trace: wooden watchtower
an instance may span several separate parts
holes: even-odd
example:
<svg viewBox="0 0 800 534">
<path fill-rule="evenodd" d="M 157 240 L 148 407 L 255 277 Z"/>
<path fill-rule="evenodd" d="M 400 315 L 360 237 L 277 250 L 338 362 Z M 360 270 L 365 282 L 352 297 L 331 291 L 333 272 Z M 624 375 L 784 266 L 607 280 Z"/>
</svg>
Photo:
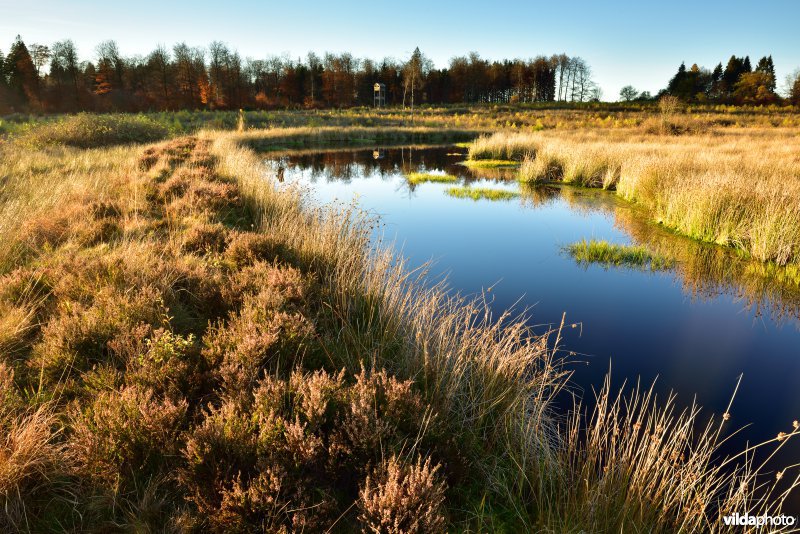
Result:
<svg viewBox="0 0 800 534">
<path fill-rule="evenodd" d="M 385 107 L 386 103 L 386 85 L 382 83 L 374 83 L 374 107 L 378 108 Z"/>
</svg>

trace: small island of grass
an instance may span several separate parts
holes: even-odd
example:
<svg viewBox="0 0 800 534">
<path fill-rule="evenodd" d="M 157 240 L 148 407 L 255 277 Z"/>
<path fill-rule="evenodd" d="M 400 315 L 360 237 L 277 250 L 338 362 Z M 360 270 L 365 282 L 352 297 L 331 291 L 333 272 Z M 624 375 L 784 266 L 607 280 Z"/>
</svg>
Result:
<svg viewBox="0 0 800 534">
<path fill-rule="evenodd" d="M 594 263 L 609 267 L 613 266 L 617 267 L 621 266 L 642 269 L 648 269 L 654 271 L 667 270 L 673 267 L 676 262 L 672 259 L 650 251 L 644 247 L 631 245 L 622 245 L 610 243 L 604 240 L 582 240 L 566 247 L 567 252 L 580 264 L 586 265 Z"/>
<path fill-rule="evenodd" d="M 518 193 L 501 189 L 483 188 L 461 187 L 451 187 L 446 190 L 446 194 L 452 197 L 459 198 L 469 198 L 475 201 L 485 199 L 494 201 L 507 200 L 518 197 Z"/>
<path fill-rule="evenodd" d="M 472 168 L 486 169 L 489 168 L 507 168 L 516 167 L 520 165 L 518 161 L 499 159 L 469 159 L 462 162 L 462 165 Z"/>
<path fill-rule="evenodd" d="M 429 182 L 436 183 L 451 183 L 455 182 L 459 179 L 455 176 L 447 174 L 425 173 L 410 173 L 406 176 L 409 183 L 416 185 Z"/>
</svg>

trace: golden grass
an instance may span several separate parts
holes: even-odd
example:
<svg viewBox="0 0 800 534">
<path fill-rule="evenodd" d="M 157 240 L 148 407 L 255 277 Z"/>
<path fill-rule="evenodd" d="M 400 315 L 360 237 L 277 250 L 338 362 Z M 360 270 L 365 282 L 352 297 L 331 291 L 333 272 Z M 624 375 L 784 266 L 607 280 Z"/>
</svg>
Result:
<svg viewBox="0 0 800 534">
<path fill-rule="evenodd" d="M 597 135 L 587 132 L 518 135 L 500 133 L 475 145 L 485 151 L 494 142 L 497 150 L 501 151 L 510 144 L 517 146 L 527 144 L 531 155 L 520 168 L 520 180 L 534 182 L 559 181 L 583 186 L 613 189 L 623 198 L 644 205 L 654 220 L 690 237 L 743 250 L 756 259 L 783 265 L 800 262 L 800 227 L 795 222 L 800 219 L 800 150 L 797 143 L 798 131 L 789 129 L 763 130 L 754 129 L 739 131 L 720 131 L 712 135 L 691 135 L 676 137 L 643 135 L 636 131 L 617 131 L 612 134 Z"/>
</svg>

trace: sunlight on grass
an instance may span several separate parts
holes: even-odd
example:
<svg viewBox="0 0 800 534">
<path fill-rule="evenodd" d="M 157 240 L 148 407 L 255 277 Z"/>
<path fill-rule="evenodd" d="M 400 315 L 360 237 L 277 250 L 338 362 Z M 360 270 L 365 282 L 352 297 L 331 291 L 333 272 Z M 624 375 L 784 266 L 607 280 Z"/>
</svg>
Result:
<svg viewBox="0 0 800 534">
<path fill-rule="evenodd" d="M 447 174 L 425 173 L 408 173 L 406 176 L 409 183 L 416 185 L 423 183 L 451 183 L 455 182 L 459 179 L 455 176 Z"/>
<path fill-rule="evenodd" d="M 651 252 L 642 246 L 622 245 L 610 243 L 604 240 L 582 240 L 565 248 L 579 264 L 586 265 L 594 263 L 610 267 L 630 267 L 655 271 L 662 270 L 667 270 L 673 267 L 675 263 L 673 259 Z"/>
<path fill-rule="evenodd" d="M 446 194 L 455 198 L 469 198 L 476 201 L 483 199 L 495 201 L 503 201 L 512 199 L 518 197 L 519 193 L 500 189 L 482 188 L 475 188 L 464 186 L 460 187 L 451 187 L 446 190 Z"/>
<path fill-rule="evenodd" d="M 510 160 L 490 159 L 483 159 L 479 160 L 466 160 L 460 164 L 472 168 L 492 168 L 515 167 L 519 165 L 519 162 Z"/>
</svg>

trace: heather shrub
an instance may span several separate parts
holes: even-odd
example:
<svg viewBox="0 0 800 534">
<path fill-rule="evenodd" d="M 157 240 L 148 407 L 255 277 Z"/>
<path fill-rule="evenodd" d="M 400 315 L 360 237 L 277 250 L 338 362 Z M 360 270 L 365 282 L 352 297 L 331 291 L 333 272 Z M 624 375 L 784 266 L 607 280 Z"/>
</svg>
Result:
<svg viewBox="0 0 800 534">
<path fill-rule="evenodd" d="M 231 183 L 202 181 L 190 181 L 185 193 L 173 199 L 168 207 L 169 213 L 175 216 L 197 213 L 214 213 L 221 217 L 231 212 L 238 212 L 241 208 L 241 204 L 238 187 Z"/>
<path fill-rule="evenodd" d="M 192 137 L 183 137 L 154 146 L 146 148 L 139 157 L 138 164 L 140 170 L 147 171 L 153 168 L 157 163 L 161 162 L 165 163 L 168 168 L 173 168 L 178 164 L 186 160 L 191 154 L 193 149 L 197 143 L 197 139 Z"/>
<path fill-rule="evenodd" d="M 287 380 L 269 374 L 259 381 L 246 404 L 228 401 L 218 408 L 210 408 L 203 421 L 190 435 L 185 452 L 187 466 L 180 479 L 199 512 L 216 531 L 248 531 L 263 527 L 269 531 L 324 529 L 352 509 L 367 476 L 378 466 L 385 455 L 430 445 L 425 432 L 431 421 L 419 396 L 413 392 L 409 381 L 400 381 L 382 372 L 361 371 L 349 384 L 343 371 L 333 375 L 321 370 L 308 374 L 296 369 Z M 406 483 L 412 491 L 428 491 L 433 509 L 442 503 L 435 491 L 425 489 L 423 477 L 433 477 L 436 470 L 426 463 L 411 475 Z M 420 502 L 406 500 L 408 506 L 422 506 Z M 442 494 L 443 486 L 437 482 L 434 486 Z"/>
<path fill-rule="evenodd" d="M 264 369 L 291 368 L 305 356 L 309 347 L 307 341 L 313 337 L 314 331 L 313 324 L 300 313 L 280 310 L 276 306 L 276 294 L 268 290 L 246 298 L 241 310 L 238 315 L 229 321 L 227 325 L 220 327 L 210 334 L 204 355 L 211 361 L 221 363 L 218 372 L 225 391 L 233 396 L 250 390 Z"/>
<path fill-rule="evenodd" d="M 184 241 L 182 247 L 184 251 L 203 254 L 222 252 L 227 245 L 228 237 L 228 232 L 223 225 L 219 224 L 200 223 L 192 226 L 183 234 Z"/>
<path fill-rule="evenodd" d="M 160 325 L 167 315 L 160 292 L 149 286 L 136 291 L 118 291 L 104 286 L 94 295 L 91 303 L 64 302 L 55 316 L 42 327 L 42 338 L 33 348 L 34 362 L 50 380 L 60 380 L 76 371 L 87 371 L 93 364 L 106 362 L 111 355 L 108 346 L 109 341 L 142 323 Z M 126 362 L 114 362 L 122 366 Z"/>
<path fill-rule="evenodd" d="M 71 433 L 69 443 L 70 456 L 74 459 L 77 471 L 80 475 L 111 489 L 116 489 L 122 480 L 132 477 L 152 475 L 179 453 L 181 446 L 180 434 L 186 423 L 187 402 L 183 400 L 175 401 L 158 396 L 150 389 L 138 386 L 128 386 L 119 391 L 102 391 L 86 407 L 74 406 L 71 415 Z"/>
<path fill-rule="evenodd" d="M 191 185 L 188 177 L 180 175 L 174 174 L 158 185 L 156 191 L 160 200 L 167 202 L 185 195 Z"/>
<path fill-rule="evenodd" d="M 205 360 L 201 357 L 199 344 L 193 335 L 182 336 L 160 328 L 152 333 L 147 329 L 140 328 L 124 340 L 117 340 L 108 344 L 119 352 L 134 352 L 126 358 L 128 365 L 126 373 L 126 381 L 152 391 L 156 394 L 178 402 L 184 397 L 188 399 L 197 399 L 208 387 L 208 370 Z"/>
<path fill-rule="evenodd" d="M 241 306 L 245 297 L 254 295 L 269 288 L 280 302 L 282 306 L 290 306 L 296 309 L 300 309 L 307 303 L 313 291 L 312 285 L 305 275 L 295 268 L 277 265 L 262 261 L 258 261 L 233 272 L 221 290 L 223 299 L 228 307 L 236 309 Z"/>
<path fill-rule="evenodd" d="M 298 361 L 309 355 L 313 356 L 317 351 L 314 326 L 304 310 L 306 286 L 299 271 L 271 266 L 261 263 L 244 270 L 234 277 L 234 285 L 242 289 L 242 293 L 227 293 L 231 305 L 240 307 L 228 320 L 213 327 L 204 338 L 203 356 L 213 365 L 218 367 L 216 373 L 228 394 L 236 396 L 250 390 L 265 368 L 276 369 L 292 369 Z"/>
<path fill-rule="evenodd" d="M 241 232 L 233 235 L 225 254 L 226 259 L 239 267 L 251 265 L 258 261 L 265 261 L 270 262 L 277 259 L 291 262 L 292 256 L 285 244 L 270 235 L 259 233 L 245 232 Z"/>
<path fill-rule="evenodd" d="M 364 487 L 360 492 L 358 504 L 359 512 L 358 518 L 364 530 L 378 534 L 431 533 L 445 532 L 444 504 L 446 484 L 439 478 L 439 465 L 432 466 L 429 458 L 423 463 L 420 457 L 415 463 L 406 465 L 393 456 L 371 475 L 367 477 Z"/>
</svg>

